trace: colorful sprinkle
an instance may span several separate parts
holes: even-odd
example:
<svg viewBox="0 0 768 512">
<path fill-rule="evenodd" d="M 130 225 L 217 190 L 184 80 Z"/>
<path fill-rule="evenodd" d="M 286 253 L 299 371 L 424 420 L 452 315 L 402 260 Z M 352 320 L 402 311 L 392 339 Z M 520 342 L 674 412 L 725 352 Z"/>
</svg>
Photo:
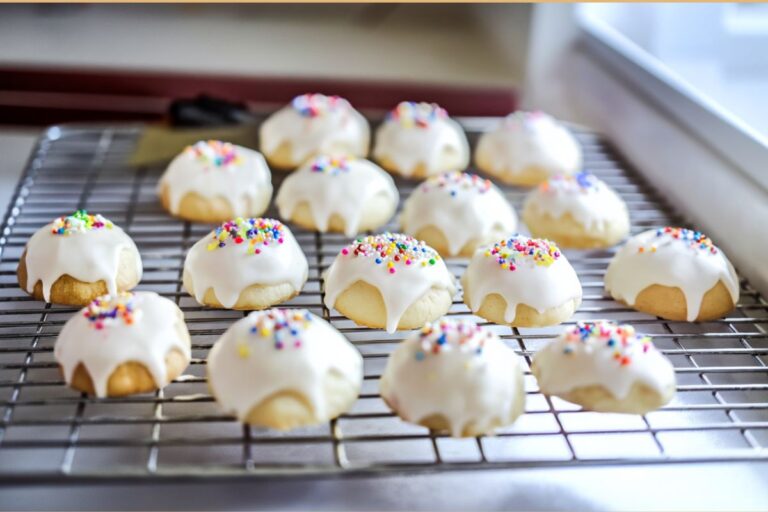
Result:
<svg viewBox="0 0 768 512">
<path fill-rule="evenodd" d="M 295 309 L 275 308 L 258 314 L 256 319 L 249 329 L 249 333 L 260 338 L 271 340 L 275 349 L 280 350 L 288 348 L 298 349 L 302 347 L 303 343 L 302 335 L 309 327 L 313 319 L 312 313 L 304 309 Z"/>
<path fill-rule="evenodd" d="M 341 156 L 342 157 L 323 156 L 319 156 L 311 163 L 311 171 L 314 172 L 328 174 L 336 176 L 342 173 L 348 173 L 350 169 L 349 163 L 352 158 Z"/>
<path fill-rule="evenodd" d="M 399 122 L 404 127 L 410 128 L 414 127 L 425 128 L 429 127 L 432 123 L 439 119 L 444 119 L 448 118 L 447 111 L 434 103 L 404 101 L 400 103 L 391 111 L 387 115 L 388 120 Z"/>
<path fill-rule="evenodd" d="M 200 141 L 191 146 L 188 146 L 184 151 L 190 154 L 200 163 L 206 166 L 206 170 L 211 167 L 222 168 L 239 166 L 242 162 L 242 157 L 238 152 L 236 146 L 230 143 L 214 140 L 209 140 L 205 141 Z"/>
<path fill-rule="evenodd" d="M 493 186 L 490 180 L 482 178 L 477 175 L 455 171 L 432 176 L 422 183 L 420 187 L 423 192 L 427 192 L 440 190 L 447 191 L 451 197 L 457 197 L 460 192 L 471 191 L 483 194 L 489 191 Z"/>
<path fill-rule="evenodd" d="M 378 235 L 374 235 L 359 238 L 343 249 L 339 255 L 347 257 L 366 257 L 372 259 L 376 264 L 384 267 L 388 273 L 395 274 L 398 267 L 411 266 L 416 263 L 420 263 L 422 267 L 435 265 L 441 259 L 438 253 L 423 242 L 403 234 L 385 233 Z"/>
<path fill-rule="evenodd" d="M 501 241 L 486 249 L 484 255 L 490 258 L 494 258 L 502 269 L 511 271 L 515 271 L 521 262 L 526 261 L 530 261 L 539 266 L 549 267 L 563 255 L 555 243 L 544 239 L 533 239 L 520 235 L 516 235 L 509 239 Z"/>
<path fill-rule="evenodd" d="M 86 210 L 78 210 L 71 215 L 64 217 L 59 217 L 53 221 L 51 230 L 52 234 L 69 236 L 74 233 L 82 233 L 93 230 L 106 229 L 112 229 L 114 226 L 112 222 L 99 214 L 93 215 L 88 214 Z"/>
<path fill-rule="evenodd" d="M 525 111 L 517 111 L 507 115 L 501 125 L 506 129 L 517 129 L 521 127 L 525 129 L 530 129 L 534 127 L 537 122 L 550 118 L 551 117 L 539 110 L 529 112 Z"/>
<path fill-rule="evenodd" d="M 84 315 L 89 321 L 89 326 L 99 330 L 118 320 L 122 320 L 125 325 L 132 325 L 134 322 L 135 311 L 134 304 L 134 294 L 127 292 L 123 292 L 115 297 L 108 295 L 101 296 L 93 300 L 84 310 Z"/>
<path fill-rule="evenodd" d="M 313 118 L 344 108 L 349 107 L 349 103 L 345 99 L 338 96 L 328 96 L 318 93 L 302 94 L 294 98 L 291 104 L 293 109 L 297 111 L 302 117 Z"/>
<path fill-rule="evenodd" d="M 259 255 L 264 247 L 275 246 L 284 242 L 285 227 L 279 221 L 267 218 L 238 218 L 233 220 L 225 222 L 214 230 L 207 248 L 210 251 L 225 247 L 228 243 L 239 245 L 247 242 L 248 252 Z"/>
<path fill-rule="evenodd" d="M 588 172 L 580 172 L 574 175 L 557 175 L 542 183 L 538 187 L 540 191 L 553 193 L 560 192 L 570 193 L 577 192 L 585 193 L 596 192 L 603 186 L 603 182 L 594 175 Z"/>
<path fill-rule="evenodd" d="M 718 250 L 710 238 L 698 231 L 682 228 L 665 227 L 659 228 L 656 232 L 656 236 L 658 243 L 654 243 L 649 246 L 642 246 L 638 247 L 638 253 L 649 252 L 656 252 L 659 243 L 665 241 L 674 241 L 683 243 L 696 250 L 711 254 L 717 254 Z"/>
<path fill-rule="evenodd" d="M 493 337 L 493 333 L 482 328 L 470 320 L 453 320 L 445 318 L 438 321 L 426 324 L 419 333 L 419 343 L 414 355 L 416 361 L 423 361 L 429 355 L 438 355 L 447 351 L 459 351 L 476 356 L 482 355 L 484 346 L 487 340 Z"/>
<path fill-rule="evenodd" d="M 611 357 L 621 366 L 627 366 L 631 364 L 635 356 L 648 352 L 653 346 L 652 342 L 650 337 L 637 334 L 633 326 L 624 324 L 620 325 L 609 321 L 600 321 L 596 322 L 580 322 L 565 331 L 560 337 L 566 342 L 563 348 L 563 354 L 570 355 L 574 353 L 579 345 L 601 347 L 611 353 Z"/>
</svg>

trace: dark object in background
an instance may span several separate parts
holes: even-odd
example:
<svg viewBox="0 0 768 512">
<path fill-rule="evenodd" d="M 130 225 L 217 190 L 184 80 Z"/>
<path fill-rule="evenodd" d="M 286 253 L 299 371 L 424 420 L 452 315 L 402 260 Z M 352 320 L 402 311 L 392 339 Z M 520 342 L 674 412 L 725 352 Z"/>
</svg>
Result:
<svg viewBox="0 0 768 512">
<path fill-rule="evenodd" d="M 172 126 L 183 127 L 216 126 L 234 125 L 255 122 L 255 118 L 249 113 L 245 103 L 229 101 L 204 94 L 200 94 L 193 99 L 184 99 L 174 100 L 169 107 L 169 121 Z"/>
</svg>

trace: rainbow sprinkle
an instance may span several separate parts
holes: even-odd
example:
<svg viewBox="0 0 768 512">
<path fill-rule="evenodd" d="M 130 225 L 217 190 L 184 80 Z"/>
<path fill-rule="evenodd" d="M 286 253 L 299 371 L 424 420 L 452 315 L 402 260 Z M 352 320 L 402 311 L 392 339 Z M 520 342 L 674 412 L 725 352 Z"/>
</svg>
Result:
<svg viewBox="0 0 768 512">
<path fill-rule="evenodd" d="M 52 234 L 68 236 L 74 233 L 82 233 L 93 230 L 106 229 L 112 229 L 114 226 L 112 222 L 99 214 L 93 215 L 88 214 L 86 210 L 78 210 L 71 215 L 64 217 L 59 217 L 53 221 L 51 230 Z"/>
<path fill-rule="evenodd" d="M 493 337 L 492 332 L 483 329 L 470 320 L 452 320 L 444 318 L 438 321 L 426 324 L 419 333 L 419 347 L 415 352 L 414 356 L 417 361 L 423 361 L 429 355 L 437 355 L 443 352 L 453 350 L 460 350 L 466 353 L 472 353 L 477 356 L 482 355 L 486 340 Z"/>
<path fill-rule="evenodd" d="M 456 197 L 460 191 L 474 191 L 483 194 L 489 191 L 493 186 L 490 180 L 481 178 L 477 175 L 455 171 L 432 176 L 421 184 L 421 190 L 426 193 L 435 190 L 447 190 L 451 197 Z"/>
<path fill-rule="evenodd" d="M 423 242 L 403 234 L 384 233 L 378 235 L 368 236 L 359 238 L 341 251 L 340 256 L 347 257 L 364 257 L 372 259 L 378 265 L 382 265 L 391 274 L 395 274 L 397 266 L 420 266 L 425 267 L 435 265 L 441 258 L 437 252 Z"/>
<path fill-rule="evenodd" d="M 528 129 L 532 128 L 536 123 L 550 117 L 540 110 L 528 112 L 526 111 L 517 111 L 507 115 L 502 122 L 503 127 L 507 129 L 517 129 L 518 127 L 522 127 Z"/>
<path fill-rule="evenodd" d="M 717 254 L 718 250 L 711 240 L 701 232 L 683 228 L 664 227 L 660 228 L 656 231 L 656 237 L 677 241 L 687 244 L 690 248 L 711 254 Z M 657 251 L 657 244 L 652 244 L 648 247 L 641 246 L 637 248 L 639 253 L 649 252 L 652 253 Z"/>
<path fill-rule="evenodd" d="M 193 157 L 198 162 L 206 166 L 206 170 L 210 167 L 222 168 L 239 166 L 243 160 L 235 145 L 229 143 L 216 140 L 208 140 L 206 141 L 200 141 L 186 148 L 185 151 Z"/>
<path fill-rule="evenodd" d="M 532 261 L 535 265 L 547 267 L 551 265 L 563 255 L 555 243 L 544 239 L 533 239 L 520 235 L 516 235 L 511 238 L 495 244 L 483 253 L 485 257 L 494 258 L 503 270 L 515 271 L 521 261 Z"/>
<path fill-rule="evenodd" d="M 639 350 L 643 353 L 647 353 L 653 346 L 650 337 L 637 334 L 634 327 L 625 324 L 620 325 L 607 321 L 581 322 L 565 331 L 560 337 L 566 342 L 563 348 L 563 353 L 569 355 L 574 353 L 576 344 L 585 344 L 596 345 L 613 352 L 613 358 L 622 366 L 628 366 L 632 361 L 632 356 Z"/>
<path fill-rule="evenodd" d="M 210 251 L 225 247 L 230 242 L 239 245 L 248 242 L 248 252 L 257 255 L 261 253 L 263 247 L 284 243 L 285 226 L 279 221 L 267 218 L 236 218 L 221 225 L 214 230 L 207 248 Z"/>
<path fill-rule="evenodd" d="M 123 292 L 115 297 L 108 295 L 101 296 L 93 300 L 84 310 L 84 315 L 89 321 L 89 326 L 99 330 L 119 319 L 126 325 L 132 325 L 134 322 L 135 309 L 134 304 L 134 294 L 129 292 Z"/>
<path fill-rule="evenodd" d="M 349 103 L 345 99 L 338 96 L 328 96 L 318 93 L 302 94 L 294 98 L 291 104 L 293 109 L 297 111 L 302 117 L 313 118 L 344 108 L 348 107 Z"/>
<path fill-rule="evenodd" d="M 391 111 L 387 115 L 387 119 L 398 122 L 404 127 L 410 128 L 414 127 L 423 128 L 427 128 L 434 122 L 439 119 L 444 119 L 448 118 L 447 111 L 435 103 L 417 102 L 404 101 L 400 103 Z"/>
<path fill-rule="evenodd" d="M 319 156 L 311 163 L 311 171 L 314 172 L 328 174 L 335 176 L 340 174 L 349 172 L 350 168 L 349 164 L 352 159 L 348 157 L 340 156 L 342 157 L 330 156 Z"/>
<path fill-rule="evenodd" d="M 574 175 L 559 175 L 551 177 L 550 179 L 540 184 L 538 188 L 543 192 L 566 191 L 566 192 L 577 191 L 584 193 L 595 192 L 603 184 L 596 176 L 588 172 L 580 172 Z"/>
<path fill-rule="evenodd" d="M 249 329 L 249 333 L 262 339 L 270 339 L 273 343 L 273 347 L 278 350 L 282 350 L 287 347 L 291 347 L 297 349 L 303 346 L 302 335 L 309 327 L 313 320 L 313 315 L 305 309 L 292 309 L 276 308 L 258 313 L 256 320 L 252 323 Z M 251 352 L 247 343 L 243 340 L 237 345 L 238 355 L 243 358 L 247 358 Z"/>
</svg>

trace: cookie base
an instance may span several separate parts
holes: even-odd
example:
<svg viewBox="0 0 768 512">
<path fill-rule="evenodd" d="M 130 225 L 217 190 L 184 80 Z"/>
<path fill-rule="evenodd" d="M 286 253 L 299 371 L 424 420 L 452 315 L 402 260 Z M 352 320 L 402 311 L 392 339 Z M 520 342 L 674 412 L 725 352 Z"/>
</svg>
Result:
<svg viewBox="0 0 768 512">
<path fill-rule="evenodd" d="M 494 243 L 510 235 L 510 233 L 499 231 L 495 231 L 484 237 L 474 238 L 470 240 L 460 249 L 458 253 L 452 253 L 449 249 L 447 238 L 441 230 L 431 225 L 422 228 L 412 235 L 416 239 L 421 240 L 434 249 L 443 257 L 471 257 L 479 247 Z M 408 232 L 404 226 L 404 232 Z"/>
<path fill-rule="evenodd" d="M 637 296 L 634 305 L 617 299 L 620 302 L 638 311 L 657 316 L 667 320 L 680 321 L 687 321 L 687 306 L 685 296 L 680 288 L 654 284 L 643 289 Z M 699 314 L 695 320 L 697 322 L 719 319 L 734 309 L 735 305 L 727 288 L 721 280 L 716 285 L 706 292 L 702 300 Z"/>
<path fill-rule="evenodd" d="M 168 185 L 162 185 L 159 193 L 161 204 L 165 210 L 175 217 L 194 222 L 207 223 L 222 223 L 237 217 L 230 203 L 226 198 L 219 196 L 211 198 L 205 197 L 195 192 L 190 192 L 184 195 L 179 204 L 179 209 L 175 213 L 171 211 L 170 193 Z M 253 201 L 246 199 L 248 213 L 242 217 L 259 217 L 267 210 L 272 194 L 272 186 L 259 191 L 259 195 Z"/>
<path fill-rule="evenodd" d="M 216 296 L 212 287 L 206 291 L 201 304 L 206 306 L 223 309 L 243 310 L 247 311 L 262 310 L 278 304 L 286 302 L 299 294 L 302 289 L 296 290 L 289 282 L 276 285 L 265 285 L 257 284 L 251 285 L 242 290 L 235 305 L 230 308 L 223 306 Z M 183 285 L 188 294 L 197 300 L 195 295 L 193 279 L 188 271 L 184 271 L 183 276 Z M 305 275 L 304 281 L 305 283 L 307 278 Z"/>
<path fill-rule="evenodd" d="M 552 176 L 560 173 L 540 166 L 531 165 L 519 170 L 512 170 L 507 168 L 499 170 L 494 170 L 494 166 L 484 157 L 477 157 L 476 162 L 477 168 L 486 174 L 507 184 L 520 186 L 531 187 L 536 186 L 546 181 Z M 564 173 L 568 175 L 573 173 Z"/>
<path fill-rule="evenodd" d="M 495 324 L 517 327 L 543 327 L 557 325 L 571 318 L 580 304 L 581 299 L 573 299 L 561 305 L 548 309 L 541 313 L 526 304 L 517 304 L 515 320 L 508 322 L 504 319 L 507 306 L 507 302 L 501 295 L 494 293 L 485 297 L 478 310 L 473 313 Z M 472 310 L 472 306 L 469 301 L 467 292 L 464 296 L 465 304 Z"/>
<path fill-rule="evenodd" d="M 50 303 L 77 306 L 85 306 L 98 297 L 109 293 L 104 279 L 96 282 L 83 282 L 66 274 L 59 277 L 53 284 L 50 291 Z M 128 249 L 124 249 L 121 253 L 118 265 L 116 284 L 118 292 L 127 291 L 133 288 L 139 283 L 140 275 L 136 272 L 137 262 L 137 254 Z M 21 256 L 17 270 L 18 284 L 22 290 L 27 291 L 28 275 L 26 265 L 26 249 Z M 30 294 L 35 300 L 44 301 L 42 282 L 38 280 Z"/>
<path fill-rule="evenodd" d="M 373 328 L 386 328 L 387 313 L 385 304 L 379 290 L 375 287 L 363 281 L 357 281 L 339 294 L 333 307 L 342 314 L 357 324 Z M 452 304 L 452 295 L 449 290 L 432 288 L 423 295 L 407 308 L 397 325 L 397 329 L 402 330 L 421 328 L 425 323 L 436 320 L 448 312 Z"/>
<path fill-rule="evenodd" d="M 376 158 L 376 162 L 384 169 L 391 174 L 400 176 L 407 179 L 424 179 L 430 176 L 446 172 L 463 170 L 467 167 L 456 161 L 458 157 L 452 153 L 448 154 L 444 153 L 438 166 L 434 169 L 429 170 L 425 163 L 421 162 L 417 163 L 409 172 L 404 171 L 391 159 L 385 156 L 380 156 Z"/>
<path fill-rule="evenodd" d="M 289 172 L 294 170 L 310 159 L 316 157 L 322 153 L 318 150 L 312 151 L 300 160 L 293 157 L 293 144 L 289 141 L 283 141 L 272 153 L 268 153 L 262 149 L 262 152 L 270 167 L 279 171 Z M 336 155 L 347 155 L 364 158 L 368 153 L 368 146 L 364 147 L 364 151 L 360 152 L 344 143 L 337 143 L 332 145 L 327 151 L 323 151 L 322 154 Z"/>
<path fill-rule="evenodd" d="M 375 230 L 386 224 L 390 220 L 394 214 L 398 203 L 385 196 L 380 194 L 366 202 L 356 234 L 362 232 Z M 307 202 L 304 201 L 297 204 L 289 219 L 293 223 L 298 225 L 305 229 L 315 231 L 340 233 L 344 234 L 346 229 L 346 222 L 342 217 L 336 214 L 332 214 L 328 221 L 328 225 L 326 231 L 321 231 L 316 225 L 314 216 Z"/>
<path fill-rule="evenodd" d="M 557 219 L 547 214 L 540 214 L 529 208 L 524 208 L 523 219 L 530 232 L 534 237 L 548 239 L 553 241 L 562 248 L 584 249 L 607 248 L 617 244 L 629 234 L 629 220 L 625 209 L 623 218 L 617 215 L 609 222 L 605 223 L 600 230 L 591 229 L 576 221 L 569 212 Z"/>
</svg>

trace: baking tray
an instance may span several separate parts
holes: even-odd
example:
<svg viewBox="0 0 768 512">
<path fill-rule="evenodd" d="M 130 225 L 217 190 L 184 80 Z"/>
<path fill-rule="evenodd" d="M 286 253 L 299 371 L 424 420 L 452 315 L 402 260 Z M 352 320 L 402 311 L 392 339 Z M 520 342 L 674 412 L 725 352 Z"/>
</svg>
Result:
<svg viewBox="0 0 768 512">
<path fill-rule="evenodd" d="M 2 227 L 0 242 L 0 482 L 144 481 L 177 479 L 325 477 L 477 469 L 565 467 L 569 466 L 768 460 L 768 332 L 768 303 L 746 282 L 742 281 L 740 303 L 725 319 L 699 324 L 666 321 L 628 309 L 604 295 L 602 277 L 614 250 L 565 251 L 581 279 L 585 299 L 569 325 L 578 320 L 607 319 L 631 323 L 650 336 L 675 365 L 679 385 L 676 399 L 666 407 L 643 416 L 591 413 L 558 399 L 541 396 L 530 372 L 526 370 L 527 414 L 492 437 L 453 439 L 401 421 L 386 408 L 378 394 L 378 379 L 390 351 L 406 333 L 392 334 L 359 326 L 324 307 L 320 275 L 348 239 L 336 234 L 321 235 L 291 226 L 310 263 L 310 277 L 302 293 L 286 306 L 305 307 L 327 319 L 356 345 L 365 359 L 365 378 L 360 398 L 349 413 L 320 426 L 282 433 L 243 426 L 221 411 L 208 393 L 205 380 L 205 356 L 216 338 L 243 313 L 201 307 L 182 290 L 181 275 L 185 251 L 211 227 L 174 220 L 161 209 L 155 190 L 163 166 L 132 167 L 128 163 L 142 126 L 53 126 L 42 135 L 23 174 Z M 99 399 L 66 388 L 53 358 L 53 345 L 62 325 L 77 309 L 34 301 L 17 287 L 15 271 L 26 240 L 44 224 L 79 207 L 103 214 L 125 229 L 137 243 L 145 265 L 144 278 L 138 289 L 155 291 L 177 302 L 184 312 L 192 335 L 193 361 L 185 374 L 159 392 L 131 397 Z M 619 192 L 629 206 L 633 233 L 664 225 L 688 225 L 599 134 L 577 127 L 571 128 L 584 149 L 585 166 Z M 473 318 L 495 331 L 529 363 L 531 355 L 564 328 L 521 329 L 490 325 Z M 463 119 L 473 144 L 480 130 L 498 121 L 492 118 Z M 526 190 L 502 185 L 502 189 L 519 213 Z M 457 297 L 449 314 L 458 317 L 473 317 Z M 402 199 L 407 198 L 416 183 L 397 180 Z M 448 267 L 459 276 L 468 261 L 448 260 Z M 275 190 L 284 175 L 274 173 Z"/>
</svg>

